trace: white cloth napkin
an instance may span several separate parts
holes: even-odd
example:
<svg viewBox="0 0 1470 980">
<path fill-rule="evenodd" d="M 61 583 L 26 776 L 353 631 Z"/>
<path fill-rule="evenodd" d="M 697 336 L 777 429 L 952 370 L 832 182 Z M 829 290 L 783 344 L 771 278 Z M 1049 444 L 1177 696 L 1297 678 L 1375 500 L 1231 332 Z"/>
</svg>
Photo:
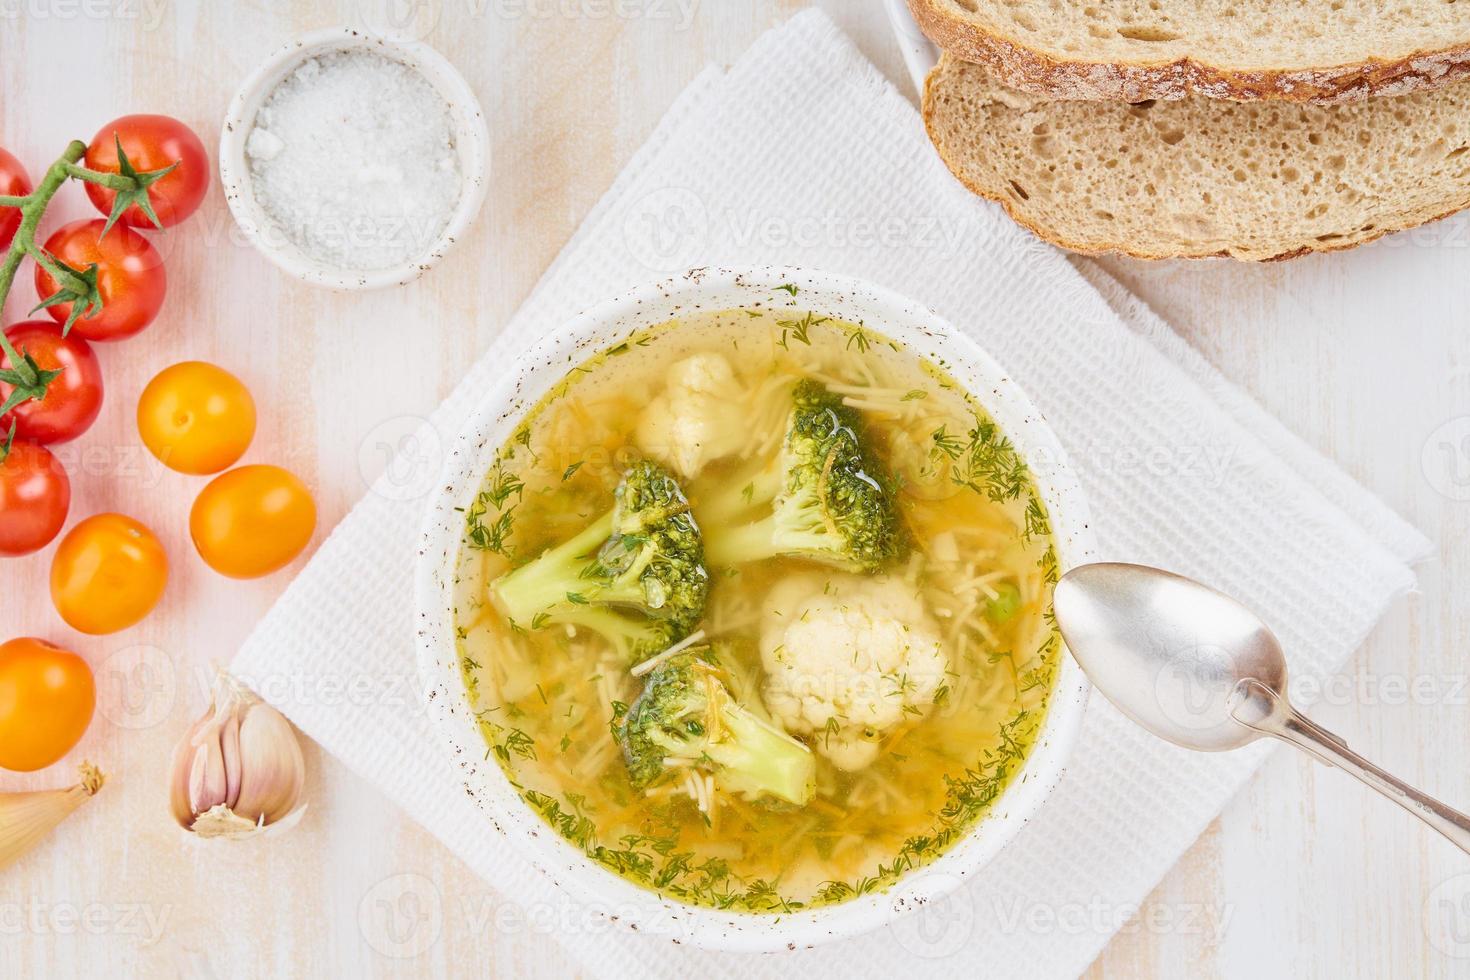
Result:
<svg viewBox="0 0 1470 980">
<path fill-rule="evenodd" d="M 543 278 L 529 300 L 430 423 L 447 442 L 507 361 L 579 308 L 686 265 L 786 263 L 867 277 L 920 300 L 965 329 L 1004 364 L 1055 427 L 1089 496 L 1103 555 L 1171 567 L 1228 590 L 1264 613 L 1289 649 L 1294 675 L 1318 680 L 1341 665 L 1392 601 L 1415 582 L 1407 564 L 1427 552 L 1427 541 L 1243 397 L 1140 303 L 1090 264 L 1078 269 L 962 189 L 939 162 L 913 109 L 823 16 L 813 11 L 767 34 L 730 70 L 709 69 L 691 84 Z M 953 899 L 881 933 L 814 950 L 762 957 L 706 953 L 618 931 L 571 931 L 557 938 L 595 975 L 615 977 L 830 975 L 896 975 L 917 965 L 934 977 L 1069 977 L 1082 970 L 1260 762 L 1264 749 L 1205 757 L 1174 749 L 1140 731 L 1095 696 L 1070 771 L 1041 813 L 991 865 Z M 249 639 L 233 665 L 314 739 L 397 802 L 509 898 L 525 904 L 562 902 L 552 884 L 528 867 L 463 793 L 423 712 L 394 698 L 307 698 L 279 678 L 401 679 L 414 676 L 412 575 L 424 502 L 385 484 L 350 513 Z"/>
</svg>

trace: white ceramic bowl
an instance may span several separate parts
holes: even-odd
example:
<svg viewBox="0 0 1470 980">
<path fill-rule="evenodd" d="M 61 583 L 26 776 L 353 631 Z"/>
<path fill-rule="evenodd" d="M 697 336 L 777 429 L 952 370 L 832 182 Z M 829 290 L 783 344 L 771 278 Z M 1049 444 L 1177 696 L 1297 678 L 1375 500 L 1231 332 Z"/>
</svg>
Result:
<svg viewBox="0 0 1470 980">
<path fill-rule="evenodd" d="M 1050 709 L 1022 771 L 968 836 L 933 863 L 899 880 L 890 890 L 835 905 L 777 916 L 715 911 L 661 898 L 592 862 L 550 828 L 518 797 L 495 760 L 489 759 L 471 713 L 454 644 L 454 576 L 464 525 L 463 510 L 475 495 L 497 451 L 523 415 L 574 364 L 640 330 L 698 310 L 783 306 L 866 324 L 947 368 L 980 402 L 1026 458 L 1049 511 L 1062 570 L 1092 559 L 1087 507 L 1058 442 L 1030 401 L 987 354 L 922 305 L 860 280 L 801 269 L 759 268 L 743 270 L 698 270 L 636 290 L 580 314 L 512 364 L 455 443 L 423 533 L 416 577 L 418 654 L 429 705 L 470 796 L 518 850 L 582 904 L 646 935 L 660 935 L 706 949 L 770 951 L 813 945 L 882 927 L 912 908 L 936 900 L 981 871 L 1035 813 L 1060 778 L 1079 730 L 1089 687 L 1077 663 L 1065 652 Z M 795 297 L 780 285 L 796 285 Z"/>
<path fill-rule="evenodd" d="M 489 166 L 489 137 L 484 117 L 474 92 L 456 69 L 430 46 L 416 41 L 386 39 L 355 28 L 322 29 L 302 36 L 275 52 L 248 77 L 230 103 L 222 128 L 218 155 L 221 181 L 232 214 L 250 242 L 276 266 L 310 283 L 348 290 L 371 289 L 410 283 L 434 265 L 467 230 L 485 201 Z M 265 213 L 256 199 L 245 147 L 258 111 L 275 87 L 308 58 L 331 52 L 355 49 L 371 50 L 415 69 L 444 97 L 450 111 L 460 172 L 463 178 L 462 194 L 443 232 L 421 255 L 400 265 L 370 270 L 347 269 L 326 264 L 302 251 Z"/>
</svg>

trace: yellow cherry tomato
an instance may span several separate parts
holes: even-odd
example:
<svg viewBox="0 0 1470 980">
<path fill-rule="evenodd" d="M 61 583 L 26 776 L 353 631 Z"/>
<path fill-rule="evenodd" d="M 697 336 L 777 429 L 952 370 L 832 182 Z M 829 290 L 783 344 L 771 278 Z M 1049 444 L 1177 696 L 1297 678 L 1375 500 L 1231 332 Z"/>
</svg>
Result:
<svg viewBox="0 0 1470 980">
<path fill-rule="evenodd" d="M 143 524 L 121 514 L 98 514 L 79 523 L 63 538 L 51 562 L 50 585 L 52 600 L 59 614 L 70 626 L 86 634 L 103 634 L 119 631 L 138 622 L 152 610 L 163 594 L 168 576 L 168 558 L 156 536 Z"/>
<path fill-rule="evenodd" d="M 82 658 L 45 641 L 33 638 L 17 638 L 0 644 L 0 768 L 23 772 L 36 771 L 57 762 L 78 743 L 90 724 L 95 706 L 95 684 L 91 669 Z"/>
<path fill-rule="evenodd" d="M 266 575 L 288 564 L 308 545 L 315 527 L 316 508 L 309 490 L 296 476 L 278 466 L 250 465 L 234 469 L 214 479 L 199 494 L 190 513 L 190 532 L 196 548 L 205 562 L 218 573 L 235 578 L 253 578 Z"/>
<path fill-rule="evenodd" d="M 171 469 L 191 475 L 205 475 L 220 472 L 238 461 L 251 443 L 256 427 L 256 410 L 251 394 L 239 379 L 216 365 L 199 361 L 187 361 L 168 367 L 152 379 L 141 395 L 137 410 L 137 423 L 142 440 L 152 454 Z"/>
</svg>

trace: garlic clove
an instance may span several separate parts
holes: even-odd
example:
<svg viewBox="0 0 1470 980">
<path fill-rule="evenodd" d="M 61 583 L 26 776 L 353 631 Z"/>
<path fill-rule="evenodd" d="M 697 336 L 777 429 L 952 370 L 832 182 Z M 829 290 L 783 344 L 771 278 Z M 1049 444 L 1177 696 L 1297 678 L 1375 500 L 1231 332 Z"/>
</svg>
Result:
<svg viewBox="0 0 1470 980">
<path fill-rule="evenodd" d="M 241 788 L 234 812 L 244 818 L 270 824 L 285 818 L 297 808 L 304 787 L 305 763 L 299 744 L 288 721 L 273 707 L 262 703 L 251 705 L 239 727 L 240 752 L 243 760 Z"/>
<path fill-rule="evenodd" d="M 190 780 L 190 807 L 196 813 L 202 813 L 222 803 L 225 797 L 225 782 L 224 765 L 218 726 L 211 726 L 204 734 L 203 741 L 197 746 L 191 767 Z"/>
<path fill-rule="evenodd" d="M 190 807 L 190 778 L 196 739 L 212 719 L 212 712 L 194 723 L 175 748 L 171 765 L 170 808 L 175 820 L 187 830 L 194 822 L 194 814 Z"/>
<path fill-rule="evenodd" d="M 305 761 L 293 728 L 284 716 L 222 672 L 209 711 L 196 721 L 175 749 L 170 794 L 170 807 L 177 823 L 201 837 L 247 837 L 267 830 L 282 831 L 295 823 L 305 808 L 301 801 L 305 778 Z"/>
<path fill-rule="evenodd" d="M 225 792 L 223 802 L 226 807 L 233 808 L 237 805 L 242 778 L 241 770 L 242 766 L 240 743 L 240 719 L 238 714 L 232 713 L 225 723 L 221 735 L 221 746 L 225 775 Z"/>
</svg>

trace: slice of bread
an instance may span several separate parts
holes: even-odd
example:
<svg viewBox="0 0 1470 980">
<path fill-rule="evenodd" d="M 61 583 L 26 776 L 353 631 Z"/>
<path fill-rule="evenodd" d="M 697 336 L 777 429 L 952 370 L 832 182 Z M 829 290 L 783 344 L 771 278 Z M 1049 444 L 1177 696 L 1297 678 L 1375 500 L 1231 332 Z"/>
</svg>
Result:
<svg viewBox="0 0 1470 980">
<path fill-rule="evenodd" d="M 1138 104 L 1052 100 L 1002 86 L 981 67 L 946 54 L 927 79 L 922 109 L 928 133 L 948 167 L 971 191 L 1001 203 L 1014 219 L 1043 238 L 1079 252 L 1117 251 L 1145 258 L 1229 256 L 1249 260 L 1275 259 L 1352 247 L 1470 206 L 1470 81 L 1438 89 L 1335 106 L 1274 102 L 1240 103 L 1198 97 Z"/>
<path fill-rule="evenodd" d="M 907 0 L 924 33 L 947 52 L 983 65 L 1009 86 L 1058 98 L 1135 101 L 1181 98 L 1192 93 L 1245 101 L 1260 99 L 1317 102 L 1351 101 L 1375 94 L 1397 95 L 1470 76 L 1470 3 L 1465 0 Z"/>
</svg>

